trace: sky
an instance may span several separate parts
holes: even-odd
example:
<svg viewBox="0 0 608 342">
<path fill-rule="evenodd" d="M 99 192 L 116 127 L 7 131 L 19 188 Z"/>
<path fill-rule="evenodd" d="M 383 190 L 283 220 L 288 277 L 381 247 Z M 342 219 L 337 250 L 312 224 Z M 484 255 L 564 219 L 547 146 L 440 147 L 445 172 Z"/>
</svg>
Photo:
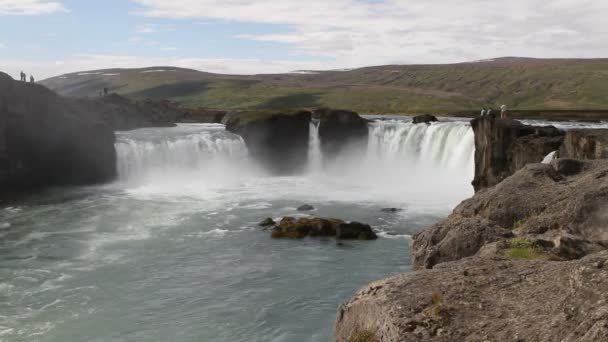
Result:
<svg viewBox="0 0 608 342">
<path fill-rule="evenodd" d="M 608 57 L 608 0 L 602 0 L 414 0 L 73 0 L 0 0 L 0 70 L 17 77 L 21 69 L 39 79 L 77 71 L 120 67 L 177 66 L 211 72 L 233 74 L 279 73 L 297 70 L 326 70 L 388 64 L 412 64 L 453 63 L 509 56 L 548 58 L 591 58 Z"/>
</svg>

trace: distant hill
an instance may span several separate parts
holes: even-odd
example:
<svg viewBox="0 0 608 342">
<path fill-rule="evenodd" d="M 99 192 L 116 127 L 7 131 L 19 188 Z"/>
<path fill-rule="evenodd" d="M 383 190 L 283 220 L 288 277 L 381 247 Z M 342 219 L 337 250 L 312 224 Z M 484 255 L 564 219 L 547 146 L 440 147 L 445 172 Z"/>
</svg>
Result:
<svg viewBox="0 0 608 342">
<path fill-rule="evenodd" d="M 442 113 L 473 110 L 486 106 L 498 107 L 503 103 L 514 109 L 608 109 L 608 59 L 537 59 L 508 57 L 467 63 L 436 65 L 392 65 L 368 67 L 350 70 L 318 71 L 297 71 L 285 74 L 243 76 L 239 75 L 222 75 L 172 67 L 156 67 L 140 69 L 110 69 L 67 74 L 40 82 L 63 95 L 79 97 L 96 97 L 104 87 L 123 95 L 135 98 L 167 98 L 186 105 L 213 108 L 256 109 L 323 106 L 348 109 L 372 113 L 402 113 L 435 112 Z"/>
</svg>

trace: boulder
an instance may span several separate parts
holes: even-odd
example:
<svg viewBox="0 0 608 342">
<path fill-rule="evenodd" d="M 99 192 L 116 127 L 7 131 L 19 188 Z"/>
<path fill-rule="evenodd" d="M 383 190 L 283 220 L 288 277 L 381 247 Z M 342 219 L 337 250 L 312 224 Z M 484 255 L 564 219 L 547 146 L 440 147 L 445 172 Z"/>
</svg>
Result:
<svg viewBox="0 0 608 342">
<path fill-rule="evenodd" d="M 307 204 L 305 204 L 297 208 L 297 211 L 302 211 L 300 212 L 306 211 L 310 211 L 315 210 L 315 207 L 311 205 Z"/>
<path fill-rule="evenodd" d="M 608 129 L 575 129 L 567 131 L 564 142 L 559 151 L 559 157 L 563 158 L 582 159 L 586 160 L 591 159 L 603 159 L 608 158 Z"/>
<path fill-rule="evenodd" d="M 115 136 L 112 127 L 92 113 L 70 100 L 64 99 L 41 85 L 14 81 L 10 76 L 0 73 L 0 186 L 3 195 L 26 193 L 50 186 L 92 184 L 110 181 L 116 176 L 116 154 L 114 146 Z"/>
<path fill-rule="evenodd" d="M 299 172 L 305 169 L 308 159 L 309 124 L 311 120 L 312 112 L 301 110 L 303 111 L 293 111 L 277 112 L 273 111 L 261 112 L 241 112 L 228 114 L 223 120 L 227 130 L 243 137 L 251 156 L 271 172 L 278 174 L 291 174 Z"/>
<path fill-rule="evenodd" d="M 564 258 L 580 257 L 608 247 L 608 160 L 580 161 L 558 159 L 549 164 L 530 164 L 492 188 L 486 189 L 477 193 L 470 199 L 463 201 L 446 220 L 418 234 L 413 237 L 413 264 L 415 269 L 430 268 L 442 262 L 453 261 L 476 254 L 485 244 L 517 237 L 533 240 L 551 241 L 552 247 L 547 253 Z M 576 242 L 568 244 L 570 251 L 564 253 L 559 247 L 564 245 L 563 241 Z"/>
<path fill-rule="evenodd" d="M 580 260 L 564 262 L 514 260 L 503 257 L 484 258 L 472 257 L 440 265 L 433 269 L 407 273 L 373 283 L 358 291 L 350 301 L 338 308 L 334 329 L 334 342 L 349 342 L 360 336 L 367 336 L 366 341 L 430 341 L 434 342 L 479 341 L 509 342 L 518 341 L 539 341 L 590 342 L 608 341 L 608 251 L 603 251 Z"/>
<path fill-rule="evenodd" d="M 319 135 L 321 142 L 321 148 L 325 157 L 330 158 L 339 154 L 347 148 L 358 148 L 367 144 L 369 133 L 368 125 L 369 121 L 361 117 L 356 113 L 351 111 L 341 110 L 322 109 L 315 112 L 315 115 L 319 117 Z"/>
<path fill-rule="evenodd" d="M 418 124 L 423 123 L 430 124 L 433 122 L 438 122 L 439 120 L 435 116 L 428 114 L 422 114 L 424 115 L 414 116 L 412 120 L 413 124 Z"/>
<path fill-rule="evenodd" d="M 276 225 L 276 222 L 271 218 L 266 218 L 265 220 L 261 221 L 258 225 L 261 227 L 270 227 Z"/>
<path fill-rule="evenodd" d="M 272 230 L 272 238 L 282 238 L 301 239 L 310 236 L 335 236 L 340 225 L 346 222 L 336 219 L 312 218 L 301 218 L 297 219 L 292 217 L 284 217 Z"/>
<path fill-rule="evenodd" d="M 371 226 L 357 222 L 352 222 L 348 223 L 341 223 L 338 227 L 336 234 L 337 239 L 346 239 L 369 240 L 373 240 L 377 239 L 376 233 L 372 230 Z"/>
<path fill-rule="evenodd" d="M 381 212 L 386 213 L 395 213 L 403 211 L 403 209 L 399 208 L 385 208 L 381 209 Z"/>
<path fill-rule="evenodd" d="M 284 217 L 272 230 L 272 238 L 280 238 L 301 239 L 308 236 L 315 237 L 336 237 L 340 239 L 349 239 L 370 240 L 378 238 L 369 225 L 356 222 L 348 223 L 342 220 L 336 219 L 314 218 L 301 218 L 297 219 L 292 217 Z"/>
<path fill-rule="evenodd" d="M 476 191 L 490 187 L 497 184 L 529 163 L 539 163 L 551 152 L 558 150 L 564 140 L 565 133 L 552 126 L 540 127 L 525 125 L 516 120 L 508 119 L 497 119 L 487 116 L 474 119 L 471 123 L 475 136 L 475 177 L 472 183 Z"/>
</svg>

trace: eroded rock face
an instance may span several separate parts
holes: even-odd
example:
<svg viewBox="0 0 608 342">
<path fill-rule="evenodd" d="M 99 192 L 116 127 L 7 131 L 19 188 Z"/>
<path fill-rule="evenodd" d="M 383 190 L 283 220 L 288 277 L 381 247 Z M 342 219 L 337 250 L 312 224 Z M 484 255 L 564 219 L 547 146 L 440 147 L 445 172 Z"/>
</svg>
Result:
<svg viewBox="0 0 608 342">
<path fill-rule="evenodd" d="M 473 185 L 476 191 L 496 185 L 506 178 L 530 163 L 540 163 L 547 154 L 559 149 L 563 142 L 565 133 L 552 126 L 540 127 L 525 125 L 518 121 L 510 119 L 496 119 L 492 117 L 481 117 L 470 121 L 475 133 L 475 176 Z"/>
<path fill-rule="evenodd" d="M 351 337 L 364 332 L 376 341 L 431 341 L 435 342 L 482 341 L 504 342 L 531 341 L 599 342 L 608 340 L 608 250 L 579 260 L 567 262 L 536 261 L 530 262 L 499 257 L 489 258 L 474 257 L 440 265 L 433 269 L 404 274 L 376 282 L 358 291 L 351 301 L 339 307 L 334 330 L 334 342 L 349 342 Z"/>
<path fill-rule="evenodd" d="M 590 159 L 604 159 L 608 158 L 608 129 L 575 129 L 573 130 L 569 130 L 566 134 L 564 143 L 559 151 L 559 157 L 564 158 L 581 159 L 585 160 Z"/>
<path fill-rule="evenodd" d="M 88 112 L 80 106 L 71 101 L 60 97 L 43 86 L 15 81 L 8 75 L 0 73 L 0 188 L 4 194 L 31 191 L 50 186 L 65 185 L 77 185 L 99 183 L 112 180 L 116 174 L 116 155 L 114 147 L 115 136 L 110 126 L 96 117 L 95 113 Z"/>
<path fill-rule="evenodd" d="M 248 148 L 250 155 L 260 162 L 260 164 L 272 172 L 279 174 L 291 174 L 300 172 L 305 169 L 308 159 L 309 125 L 312 113 L 308 111 L 298 111 L 294 112 L 253 112 L 237 113 L 226 116 L 224 120 L 227 130 L 242 136 Z"/>
<path fill-rule="evenodd" d="M 584 161 L 558 159 L 549 164 L 530 164 L 494 187 L 479 192 L 472 198 L 462 202 L 447 220 L 429 228 L 413 237 L 414 269 L 430 268 L 442 262 L 456 260 L 476 254 L 483 245 L 517 236 L 529 239 L 547 241 L 552 247 L 550 251 L 556 258 L 567 259 L 593 253 L 608 247 L 608 160 Z M 579 241 L 564 249 L 563 238 L 567 241 Z"/>
<path fill-rule="evenodd" d="M 315 113 L 320 119 L 319 128 L 319 134 L 321 141 L 321 146 L 324 156 L 328 158 L 338 155 L 345 149 L 350 147 L 355 148 L 366 145 L 368 140 L 369 132 L 368 125 L 369 121 L 361 117 L 355 112 L 343 110 L 320 110 Z"/>
</svg>

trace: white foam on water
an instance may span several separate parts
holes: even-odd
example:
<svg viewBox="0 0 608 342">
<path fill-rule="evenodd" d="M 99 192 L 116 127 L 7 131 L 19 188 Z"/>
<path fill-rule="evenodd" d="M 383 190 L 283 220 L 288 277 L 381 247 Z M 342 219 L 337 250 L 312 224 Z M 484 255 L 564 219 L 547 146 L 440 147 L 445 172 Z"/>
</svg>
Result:
<svg viewBox="0 0 608 342">
<path fill-rule="evenodd" d="M 542 161 L 543 164 L 550 164 L 553 159 L 555 159 L 555 158 L 557 151 L 553 151 L 546 156 L 544 158 Z"/>
</svg>

